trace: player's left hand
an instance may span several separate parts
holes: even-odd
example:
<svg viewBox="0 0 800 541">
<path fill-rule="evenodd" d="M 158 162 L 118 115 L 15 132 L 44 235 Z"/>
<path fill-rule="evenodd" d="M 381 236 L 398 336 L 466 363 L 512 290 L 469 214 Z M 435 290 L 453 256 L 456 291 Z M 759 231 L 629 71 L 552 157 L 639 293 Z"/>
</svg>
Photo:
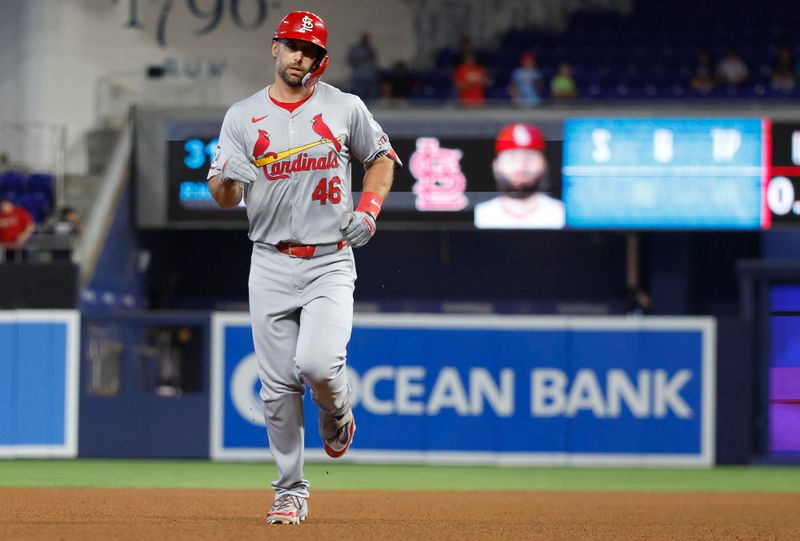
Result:
<svg viewBox="0 0 800 541">
<path fill-rule="evenodd" d="M 240 154 L 233 154 L 226 162 L 220 175 L 220 180 L 223 185 L 233 181 L 237 181 L 242 184 L 250 184 L 257 181 L 258 171 L 254 163 L 254 159 L 246 157 Z"/>
<path fill-rule="evenodd" d="M 374 234 L 376 230 L 376 222 L 372 215 L 366 212 L 359 211 L 345 215 L 341 229 L 344 237 L 352 248 L 358 248 L 367 244 Z"/>
</svg>

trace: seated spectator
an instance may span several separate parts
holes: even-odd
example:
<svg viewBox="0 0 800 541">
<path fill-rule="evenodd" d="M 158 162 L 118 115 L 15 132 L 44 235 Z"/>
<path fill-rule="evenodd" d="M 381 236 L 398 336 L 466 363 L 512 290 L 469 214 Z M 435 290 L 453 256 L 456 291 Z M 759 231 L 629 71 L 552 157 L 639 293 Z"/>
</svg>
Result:
<svg viewBox="0 0 800 541">
<path fill-rule="evenodd" d="M 557 74 L 551 79 L 550 88 L 551 97 L 556 100 L 567 100 L 574 99 L 577 95 L 577 91 L 575 82 L 571 75 L 571 66 L 567 63 L 561 63 L 559 67 Z"/>
<path fill-rule="evenodd" d="M 351 47 L 348 54 L 348 63 L 352 70 L 352 92 L 366 101 L 377 97 L 377 78 L 378 74 L 377 59 L 376 53 L 370 42 L 370 36 L 367 32 L 361 35 L 360 41 Z"/>
<path fill-rule="evenodd" d="M 10 201 L 6 199 L 0 199 L 0 245 L 6 250 L 15 252 L 21 249 L 35 231 L 35 223 L 32 217 L 28 211 L 22 207 L 18 207 Z"/>
<path fill-rule="evenodd" d="M 83 229 L 83 225 L 77 212 L 72 207 L 64 207 L 59 214 L 58 218 L 52 225 L 50 229 L 52 233 L 65 240 L 64 244 L 60 243 L 55 248 L 51 250 L 51 255 L 54 261 L 67 261 L 71 258 L 73 242 L 79 236 Z"/>
<path fill-rule="evenodd" d="M 64 207 L 61 211 L 57 220 L 52 227 L 53 234 L 63 235 L 78 236 L 82 230 L 82 223 L 76 210 L 70 207 Z"/>
<path fill-rule="evenodd" d="M 541 100 L 543 79 L 542 72 L 537 68 L 535 55 L 529 53 L 522 55 L 520 65 L 512 72 L 510 81 L 511 83 L 508 89 L 514 103 L 519 106 L 528 107 L 536 106 L 540 104 Z"/>
<path fill-rule="evenodd" d="M 412 92 L 414 87 L 414 80 L 405 63 L 401 61 L 397 61 L 392 67 L 391 71 L 386 75 L 381 87 L 381 93 L 384 100 L 393 101 L 402 101 L 408 99 Z"/>
<path fill-rule="evenodd" d="M 490 83 L 486 70 L 478 64 L 473 54 L 468 52 L 464 54 L 464 59 L 462 63 L 456 67 L 453 76 L 453 81 L 458 93 L 458 98 L 461 104 L 469 106 L 479 106 L 484 104 L 485 100 L 485 89 Z"/>
<path fill-rule="evenodd" d="M 750 76 L 748 67 L 734 50 L 729 49 L 724 57 L 718 64 L 716 70 L 716 79 L 719 84 L 731 86 L 738 86 L 747 82 Z"/>
<path fill-rule="evenodd" d="M 770 87 L 775 90 L 790 91 L 794 89 L 795 85 L 794 60 L 791 51 L 785 47 L 781 47 L 778 51 L 777 59 L 770 69 Z"/>
<path fill-rule="evenodd" d="M 709 53 L 705 49 L 698 52 L 696 63 L 691 77 L 689 83 L 692 88 L 698 92 L 707 93 L 713 90 L 715 85 L 714 76 L 715 69 L 713 61 Z"/>
</svg>

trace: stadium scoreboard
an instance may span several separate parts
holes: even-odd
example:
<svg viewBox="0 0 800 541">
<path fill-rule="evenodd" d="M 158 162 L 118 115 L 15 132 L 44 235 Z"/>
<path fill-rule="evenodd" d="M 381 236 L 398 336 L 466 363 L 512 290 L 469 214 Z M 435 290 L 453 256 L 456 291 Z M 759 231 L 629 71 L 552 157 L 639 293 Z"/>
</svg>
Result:
<svg viewBox="0 0 800 541">
<path fill-rule="evenodd" d="M 800 225 L 800 123 L 774 123 L 772 132 L 770 182 L 767 193 L 767 203 L 771 212 L 772 227 Z"/>
<path fill-rule="evenodd" d="M 546 149 L 548 194 L 563 201 L 567 230 L 755 230 L 800 225 L 800 123 L 774 122 L 766 118 L 669 118 L 661 117 L 623 118 L 570 118 L 563 123 L 563 140 L 548 139 Z M 393 229 L 472 229 L 474 206 L 497 196 L 493 172 L 494 138 L 472 136 L 440 138 L 422 132 L 416 137 L 394 138 L 393 145 L 406 166 L 396 172 L 394 186 L 382 216 L 382 224 Z M 244 208 L 219 210 L 207 189 L 206 176 L 217 145 L 215 130 L 183 130 L 184 135 L 166 140 L 167 223 L 201 226 L 222 222 L 246 223 Z M 353 168 L 353 189 L 357 197 L 363 172 L 359 166 Z"/>
<path fill-rule="evenodd" d="M 569 119 L 564 125 L 564 156 L 562 174 L 567 227 L 576 228 L 659 229 L 759 229 L 770 224 L 764 195 L 768 178 L 767 147 L 769 122 L 759 119 L 717 118 L 640 118 L 619 119 Z"/>
</svg>

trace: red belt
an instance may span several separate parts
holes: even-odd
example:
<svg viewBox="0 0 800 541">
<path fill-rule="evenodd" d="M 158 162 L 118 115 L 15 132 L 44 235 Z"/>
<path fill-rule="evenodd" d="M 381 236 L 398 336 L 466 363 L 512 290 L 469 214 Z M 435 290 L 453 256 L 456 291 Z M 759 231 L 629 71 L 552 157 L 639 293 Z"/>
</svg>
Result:
<svg viewBox="0 0 800 541">
<path fill-rule="evenodd" d="M 344 248 L 348 243 L 344 240 L 337 243 L 314 245 L 305 245 L 283 242 L 274 246 L 280 252 L 288 255 L 292 257 L 303 258 L 310 258 L 334 253 Z"/>
</svg>

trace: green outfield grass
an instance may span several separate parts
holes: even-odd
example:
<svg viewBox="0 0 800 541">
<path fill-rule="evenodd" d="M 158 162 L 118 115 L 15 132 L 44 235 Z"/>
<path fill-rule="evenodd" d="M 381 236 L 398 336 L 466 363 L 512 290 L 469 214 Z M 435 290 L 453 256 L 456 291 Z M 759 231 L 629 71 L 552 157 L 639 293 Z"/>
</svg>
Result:
<svg viewBox="0 0 800 541">
<path fill-rule="evenodd" d="M 578 491 L 800 492 L 800 467 L 720 467 L 709 469 L 579 468 L 549 468 L 355 465 L 331 463 L 307 464 L 306 475 L 315 489 L 462 490 Z M 203 461 L 131 460 L 0 460 L 0 487 L 93 487 L 116 488 L 194 488 L 249 489 L 266 488 L 275 475 L 274 465 L 267 463 L 215 463 Z"/>
</svg>

